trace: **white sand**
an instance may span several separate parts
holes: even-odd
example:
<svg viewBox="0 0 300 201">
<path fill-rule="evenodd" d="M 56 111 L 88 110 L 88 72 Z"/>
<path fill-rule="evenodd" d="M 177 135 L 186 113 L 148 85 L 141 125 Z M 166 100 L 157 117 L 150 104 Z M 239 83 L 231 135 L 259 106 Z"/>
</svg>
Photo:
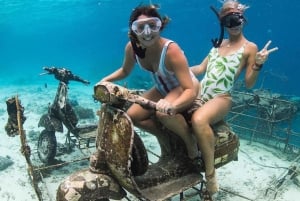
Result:
<svg viewBox="0 0 300 201">
<path fill-rule="evenodd" d="M 221 189 L 215 199 L 221 201 L 239 201 L 248 200 L 265 201 L 269 200 L 288 201 L 294 201 L 299 200 L 300 194 L 300 188 L 294 184 L 292 180 L 288 179 L 283 183 L 282 188 L 271 188 L 273 183 L 280 178 L 287 170 L 283 168 L 288 168 L 292 163 L 291 159 L 280 151 L 258 143 L 248 144 L 248 141 L 241 140 L 239 156 L 239 160 L 230 163 L 222 167 L 217 170 L 218 179 Z M 21 87 L 17 88 L 11 87 L 2 88 L 1 91 L 2 96 L 0 104 L 0 128 L 1 126 L 0 134 L 1 138 L 0 143 L 0 156 L 4 157 L 9 156 L 15 163 L 4 170 L 0 171 L 0 201 L 34 201 L 38 200 L 33 188 L 30 183 L 27 171 L 27 165 L 24 157 L 20 151 L 20 140 L 18 136 L 12 138 L 7 136 L 4 130 L 4 126 L 7 120 L 6 107 L 5 100 L 9 97 L 19 94 L 19 98 L 25 108 L 25 114 L 27 119 L 24 125 L 27 135 L 32 135 L 33 131 L 39 131 L 37 124 L 44 107 L 51 102 L 56 90 L 55 86 L 50 86 L 46 89 L 41 86 L 34 86 L 30 87 Z M 70 174 L 77 169 L 85 166 L 85 163 L 77 163 L 65 168 L 60 168 L 60 170 L 52 173 L 50 177 L 44 179 L 47 190 L 49 199 L 43 200 L 55 200 L 55 194 L 59 183 L 65 176 Z M 79 85 L 71 85 L 70 98 L 75 97 L 78 93 L 78 101 L 82 106 L 92 108 L 96 111 L 99 104 L 93 102 L 91 97 L 93 88 Z M 62 156 L 64 159 L 69 158 L 76 158 L 83 156 L 77 149 L 71 154 Z M 152 149 L 157 149 L 154 139 L 149 137 L 145 140 L 148 147 L 151 145 Z M 274 198 L 274 191 L 279 190 L 275 200 Z M 191 189 L 186 195 L 195 193 Z M 198 196 L 189 200 L 200 200 Z M 179 200 L 178 195 L 171 200 Z M 270 188 L 269 193 L 265 195 L 267 188 Z M 36 145 L 30 143 L 33 149 Z M 35 160 L 34 155 L 31 159 Z"/>
</svg>

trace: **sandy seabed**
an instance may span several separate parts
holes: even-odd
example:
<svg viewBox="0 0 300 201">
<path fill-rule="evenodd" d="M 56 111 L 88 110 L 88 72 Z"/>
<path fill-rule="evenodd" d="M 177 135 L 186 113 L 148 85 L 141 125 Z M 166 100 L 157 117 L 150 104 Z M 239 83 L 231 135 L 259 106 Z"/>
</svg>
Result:
<svg viewBox="0 0 300 201">
<path fill-rule="evenodd" d="M 300 195 L 300 187 L 295 184 L 288 176 L 282 179 L 288 171 L 288 168 L 294 165 L 299 166 L 299 161 L 295 163 L 290 155 L 284 154 L 281 150 L 255 142 L 249 143 L 249 141 L 241 139 L 238 161 L 233 161 L 217 170 L 218 179 L 220 186 L 220 190 L 218 194 L 214 196 L 214 200 L 219 201 L 241 201 L 245 200 L 266 201 L 270 200 L 285 201 L 295 201 L 299 199 Z M 33 85 L 31 86 L 11 86 L 1 87 L 0 118 L 0 134 L 1 138 L 0 143 L 0 157 L 7 157 L 14 163 L 5 169 L 0 171 L 0 201 L 36 201 L 38 198 L 30 182 L 28 174 L 26 161 L 20 150 L 21 145 L 19 137 L 8 137 L 4 129 L 7 118 L 5 99 L 18 95 L 25 109 L 25 115 L 27 119 L 24 124 L 24 129 L 33 152 L 32 161 L 39 163 L 35 153 L 37 134 L 43 128 L 38 128 L 37 124 L 42 113 L 46 111 L 47 106 L 54 98 L 56 87 L 51 85 L 46 88 L 43 86 Z M 43 200 L 55 200 L 57 187 L 66 176 L 81 168 L 86 168 L 88 164 L 87 161 L 83 161 L 51 172 L 50 176 L 43 179 L 43 186 L 45 197 Z M 91 108 L 96 112 L 100 104 L 94 102 L 92 98 L 92 86 L 87 87 L 79 85 L 75 87 L 71 85 L 70 88 L 69 97 L 77 100 L 82 106 Z M 64 159 L 71 159 L 75 157 L 82 156 L 83 158 L 93 152 L 93 149 L 83 152 L 75 147 L 72 153 L 59 156 Z M 154 151 L 159 150 L 155 139 L 151 136 L 146 136 L 144 140 L 147 147 Z M 185 192 L 185 196 L 190 197 L 188 200 L 202 200 L 197 196 L 193 196 L 196 192 L 192 189 Z M 64 133 L 57 139 L 63 143 L 64 137 Z M 175 196 L 172 200 L 179 200 L 179 196 Z M 134 199 L 129 195 L 130 198 Z"/>
</svg>

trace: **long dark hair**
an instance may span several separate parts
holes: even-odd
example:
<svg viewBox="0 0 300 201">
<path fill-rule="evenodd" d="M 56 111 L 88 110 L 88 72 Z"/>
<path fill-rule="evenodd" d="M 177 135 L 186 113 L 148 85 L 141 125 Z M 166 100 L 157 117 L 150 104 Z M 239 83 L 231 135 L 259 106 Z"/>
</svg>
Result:
<svg viewBox="0 0 300 201">
<path fill-rule="evenodd" d="M 128 34 L 135 54 L 140 58 L 144 58 L 145 56 L 145 54 L 146 48 L 142 48 L 139 44 L 139 42 L 137 38 L 137 36 L 131 29 L 132 24 L 139 16 L 144 15 L 151 17 L 157 17 L 162 21 L 162 25 L 160 29 L 160 31 L 162 31 L 168 23 L 170 20 L 167 16 L 161 17 L 161 16 L 158 11 L 158 6 L 154 5 L 139 5 L 138 7 L 134 8 L 130 16 L 129 23 L 129 32 Z"/>
</svg>

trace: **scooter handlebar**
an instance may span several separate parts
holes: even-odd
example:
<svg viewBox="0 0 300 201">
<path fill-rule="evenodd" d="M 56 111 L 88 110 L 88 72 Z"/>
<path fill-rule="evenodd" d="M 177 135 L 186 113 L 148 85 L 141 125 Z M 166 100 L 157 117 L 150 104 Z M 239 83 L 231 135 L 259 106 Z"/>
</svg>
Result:
<svg viewBox="0 0 300 201">
<path fill-rule="evenodd" d="M 147 99 L 141 96 L 137 95 L 132 95 L 134 96 L 133 101 L 129 100 L 128 101 L 135 103 L 136 103 L 147 109 L 150 108 L 148 109 L 153 109 L 157 111 L 158 111 L 157 107 L 157 103 Z M 174 111 L 170 108 L 162 112 L 167 114 L 170 115 L 174 115 Z"/>
<path fill-rule="evenodd" d="M 63 82 L 67 83 L 72 80 L 75 81 L 81 82 L 85 84 L 90 84 L 90 82 L 79 77 L 80 76 L 75 75 L 69 70 L 65 68 L 47 67 L 43 67 L 44 70 L 48 72 L 42 73 L 39 75 L 52 74 L 53 74 L 56 79 Z"/>
<path fill-rule="evenodd" d="M 98 82 L 94 87 L 94 98 L 99 101 L 103 103 L 108 103 L 113 104 L 119 100 L 125 100 L 129 102 L 138 104 L 147 109 L 152 109 L 157 110 L 156 103 L 137 94 L 132 91 L 131 91 L 126 88 L 110 82 Z M 173 109 L 169 109 L 163 112 L 167 113 L 165 114 L 173 115 L 174 113 Z"/>
</svg>

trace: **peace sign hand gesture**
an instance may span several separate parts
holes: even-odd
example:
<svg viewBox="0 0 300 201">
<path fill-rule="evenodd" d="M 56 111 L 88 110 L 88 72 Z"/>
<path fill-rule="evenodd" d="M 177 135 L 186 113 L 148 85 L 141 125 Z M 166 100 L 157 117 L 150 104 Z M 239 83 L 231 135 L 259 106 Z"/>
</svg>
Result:
<svg viewBox="0 0 300 201">
<path fill-rule="evenodd" d="M 265 63 L 264 62 L 268 59 L 268 55 L 273 52 L 278 50 L 278 47 L 273 48 L 269 50 L 268 49 L 268 48 L 272 41 L 270 40 L 269 40 L 261 51 L 257 52 L 256 56 L 255 61 L 257 65 L 261 65 Z"/>
</svg>

